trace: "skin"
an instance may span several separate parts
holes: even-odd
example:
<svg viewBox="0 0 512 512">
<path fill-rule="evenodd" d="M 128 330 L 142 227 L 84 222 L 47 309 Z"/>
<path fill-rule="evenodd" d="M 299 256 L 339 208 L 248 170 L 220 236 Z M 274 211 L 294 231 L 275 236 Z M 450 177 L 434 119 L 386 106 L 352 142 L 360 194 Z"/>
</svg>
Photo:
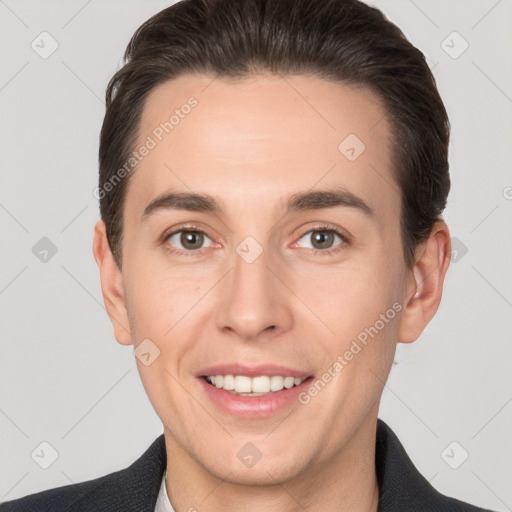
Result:
<svg viewBox="0 0 512 512">
<path fill-rule="evenodd" d="M 227 510 L 261 511 L 330 510 L 377 511 L 378 491 L 374 462 L 376 422 L 380 398 L 393 360 L 396 344 L 414 342 L 437 311 L 450 258 L 450 234 L 444 221 L 436 222 L 429 239 L 417 247 L 414 267 L 405 268 L 400 235 L 400 195 L 391 170 L 390 127 L 379 99 L 367 90 L 303 75 L 285 77 L 262 74 L 235 81 L 203 75 L 186 75 L 165 83 L 152 91 L 142 114 L 139 143 L 193 95 L 199 104 L 135 167 L 124 204 L 123 270 L 115 264 L 101 219 L 95 227 L 93 251 L 100 270 L 103 298 L 119 344 L 136 346 L 148 337 L 161 353 L 148 367 L 136 359 L 141 379 L 151 402 L 164 425 L 168 467 L 167 493 L 177 512 L 195 508 L 201 512 Z M 236 362 L 278 364 L 308 372 L 318 378 L 343 354 L 361 331 L 375 323 L 396 302 L 403 308 L 306 406 L 298 403 L 284 413 L 258 419 L 237 418 L 217 410 L 200 386 L 195 373 L 208 365 Z M 360 197 L 374 210 L 374 216 L 346 206 L 286 213 L 285 205 L 292 194 L 335 187 L 342 187 Z M 144 209 L 154 198 L 169 190 L 212 194 L 223 206 L 223 215 L 164 208 L 141 220 Z M 206 234 L 200 250 L 163 235 L 182 229 L 183 223 L 191 223 Z M 314 232 L 320 222 L 349 235 L 349 243 L 333 236 L 330 255 L 315 241 Z M 349 134 L 355 134 L 367 147 L 352 163 L 337 148 Z M 262 254 L 250 264 L 238 255 L 235 248 L 250 235 L 264 248 Z M 236 454 L 249 441 L 263 454 L 257 464 L 247 469 Z"/>
</svg>

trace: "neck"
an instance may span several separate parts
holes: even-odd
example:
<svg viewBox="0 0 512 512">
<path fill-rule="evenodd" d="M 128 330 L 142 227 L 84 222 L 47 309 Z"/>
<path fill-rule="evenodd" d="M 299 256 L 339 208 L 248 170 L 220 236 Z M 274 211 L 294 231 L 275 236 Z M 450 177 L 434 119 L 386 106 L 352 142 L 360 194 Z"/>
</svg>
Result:
<svg viewBox="0 0 512 512">
<path fill-rule="evenodd" d="M 217 477 L 200 465 L 174 441 L 169 432 L 165 431 L 167 458 L 169 462 L 167 469 L 167 493 L 176 512 L 195 510 L 203 512 L 218 512 L 226 510 L 243 510 L 247 512 L 271 511 L 288 512 L 304 511 L 317 512 L 328 510 L 349 510 L 355 512 L 378 512 L 379 491 L 375 467 L 376 416 L 371 418 L 367 417 L 342 448 L 328 459 L 311 465 L 304 471 L 292 479 L 279 481 L 275 479 L 267 485 L 247 485 L 230 481 L 228 472 L 224 479 Z"/>
</svg>

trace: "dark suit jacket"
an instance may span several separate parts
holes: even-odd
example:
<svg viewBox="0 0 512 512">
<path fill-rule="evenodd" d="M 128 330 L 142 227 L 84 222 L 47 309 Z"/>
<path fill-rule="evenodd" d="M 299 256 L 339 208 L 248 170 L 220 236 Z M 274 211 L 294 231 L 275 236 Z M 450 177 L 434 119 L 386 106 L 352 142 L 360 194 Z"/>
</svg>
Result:
<svg viewBox="0 0 512 512">
<path fill-rule="evenodd" d="M 166 455 L 164 437 L 162 433 L 151 445 L 144 454 L 127 468 L 96 479 L 52 489 L 0 504 L 0 512 L 153 512 L 166 465 Z M 376 468 L 380 489 L 379 512 L 491 512 L 439 494 L 417 470 L 394 433 L 380 418 L 377 425 L 376 460 Z"/>
</svg>

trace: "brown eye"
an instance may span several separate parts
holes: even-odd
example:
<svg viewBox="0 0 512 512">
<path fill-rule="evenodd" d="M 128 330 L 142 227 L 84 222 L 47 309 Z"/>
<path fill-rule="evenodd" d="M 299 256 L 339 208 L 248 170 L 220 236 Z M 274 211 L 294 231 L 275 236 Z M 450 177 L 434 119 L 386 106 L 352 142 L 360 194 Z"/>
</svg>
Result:
<svg viewBox="0 0 512 512">
<path fill-rule="evenodd" d="M 327 250 L 337 246 L 344 241 L 344 237 L 340 234 L 333 230 L 327 230 L 324 229 L 320 230 L 313 230 L 309 231 L 303 235 L 299 241 L 299 243 L 303 244 L 307 247 L 316 250 Z M 336 244 L 337 239 L 339 239 L 339 243 Z M 309 242 L 309 246 L 307 245 Z"/>
<path fill-rule="evenodd" d="M 182 230 L 174 233 L 169 236 L 167 240 L 172 245 L 176 248 L 181 250 L 192 251 L 202 249 L 205 242 L 207 240 L 211 241 L 203 232 L 195 230 Z"/>
<path fill-rule="evenodd" d="M 335 240 L 335 236 L 332 232 L 318 231 L 313 231 L 312 234 L 311 239 L 313 243 L 314 248 L 318 249 L 322 249 L 331 248 L 331 247 Z"/>
</svg>

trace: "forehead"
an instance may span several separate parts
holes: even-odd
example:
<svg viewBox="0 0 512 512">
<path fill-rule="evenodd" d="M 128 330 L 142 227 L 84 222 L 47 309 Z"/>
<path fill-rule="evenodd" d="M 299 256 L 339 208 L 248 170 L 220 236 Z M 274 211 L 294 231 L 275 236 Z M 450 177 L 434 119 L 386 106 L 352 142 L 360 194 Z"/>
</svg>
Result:
<svg viewBox="0 0 512 512">
<path fill-rule="evenodd" d="M 204 193 L 248 206 L 248 193 L 255 206 L 263 201 L 267 205 L 273 200 L 284 202 L 290 194 L 317 187 L 340 186 L 367 198 L 378 210 L 390 201 L 396 203 L 397 187 L 393 184 L 389 143 L 391 134 L 385 111 L 376 95 L 366 89 L 345 85 L 306 75 L 282 76 L 269 74 L 252 76 L 237 80 L 203 75 L 185 75 L 160 85 L 151 92 L 144 106 L 139 127 L 137 148 L 151 141 L 152 147 L 136 166 L 129 189 L 138 191 L 127 198 L 137 210 L 142 210 L 151 199 L 171 189 Z"/>
</svg>

